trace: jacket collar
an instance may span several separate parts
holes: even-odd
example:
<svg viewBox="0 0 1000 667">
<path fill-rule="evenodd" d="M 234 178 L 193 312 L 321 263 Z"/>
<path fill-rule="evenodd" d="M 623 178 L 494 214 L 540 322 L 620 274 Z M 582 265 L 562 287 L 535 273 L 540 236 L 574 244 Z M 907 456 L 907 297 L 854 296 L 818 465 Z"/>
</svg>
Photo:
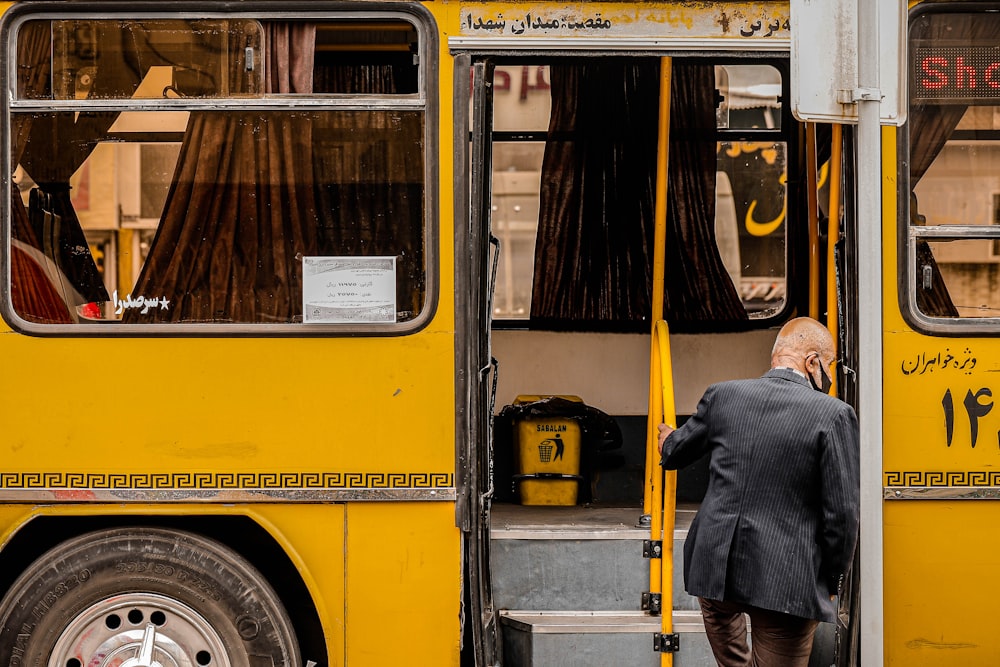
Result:
<svg viewBox="0 0 1000 667">
<path fill-rule="evenodd" d="M 807 388 L 811 388 L 809 381 L 804 377 L 794 370 L 790 368 L 771 368 L 763 377 L 775 378 L 792 381 L 807 387 Z"/>
</svg>

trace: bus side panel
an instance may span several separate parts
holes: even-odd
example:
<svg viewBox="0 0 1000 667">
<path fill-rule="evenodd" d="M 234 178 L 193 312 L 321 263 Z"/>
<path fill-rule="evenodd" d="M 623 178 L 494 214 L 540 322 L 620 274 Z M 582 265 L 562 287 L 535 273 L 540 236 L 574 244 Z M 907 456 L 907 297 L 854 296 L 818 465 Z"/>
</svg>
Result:
<svg viewBox="0 0 1000 667">
<path fill-rule="evenodd" d="M 7 378 L 0 386 L 5 428 L 1 449 L 6 470 L 63 475 L 164 474 L 166 481 L 157 488 L 223 486 L 216 474 L 249 473 L 278 488 L 308 486 L 266 475 L 331 473 L 334 488 L 367 488 L 368 474 L 405 476 L 390 488 L 418 487 L 420 474 L 436 480 L 430 487 L 448 486 L 454 471 L 454 438 L 453 337 L 424 332 L 401 338 L 337 339 L 51 339 L 0 333 L 0 347 Z M 2 489 L 45 487 L 44 480 L 3 480 Z M 184 481 L 193 473 L 207 473 L 206 481 Z"/>
<path fill-rule="evenodd" d="M 934 665 L 938 667 L 1000 664 L 1000 635 L 995 626 L 996 601 L 1000 598 L 1000 532 L 993 527 L 1000 525 L 1000 503 L 992 501 L 927 501 L 885 502 L 885 665 Z"/>
<path fill-rule="evenodd" d="M 432 656 L 434 665 L 457 667 L 459 660 L 461 581 L 460 563 L 461 555 L 460 533 L 454 523 L 454 505 L 450 503 L 356 503 L 348 505 L 347 536 L 346 602 L 347 636 L 345 665 L 368 665 L 422 664 Z"/>
<path fill-rule="evenodd" d="M 1000 502 L 968 498 L 970 487 L 996 486 L 989 481 L 1000 463 L 1000 411 L 991 409 L 1000 363 L 1000 339 L 931 336 L 914 332 L 903 319 L 897 292 L 907 278 L 899 259 L 896 129 L 883 128 L 883 328 L 883 387 L 882 492 L 884 664 L 889 665 L 969 666 L 1000 663 L 1000 637 L 992 623 L 1000 581 L 994 574 L 1000 566 L 1000 536 L 994 528 L 1000 520 Z M 864 525 L 861 538 L 862 558 L 875 556 L 865 550 Z"/>
</svg>

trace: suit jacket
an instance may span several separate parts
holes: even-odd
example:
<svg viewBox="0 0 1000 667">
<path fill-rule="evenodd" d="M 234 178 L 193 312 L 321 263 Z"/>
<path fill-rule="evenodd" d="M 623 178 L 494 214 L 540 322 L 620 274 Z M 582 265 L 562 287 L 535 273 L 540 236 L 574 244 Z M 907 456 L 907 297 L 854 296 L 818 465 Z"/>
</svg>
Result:
<svg viewBox="0 0 1000 667">
<path fill-rule="evenodd" d="M 844 402 L 814 390 L 805 378 L 789 369 L 773 369 L 759 379 L 724 382 L 708 387 L 693 416 L 664 441 L 662 466 L 677 470 L 710 453 L 710 473 L 706 496 L 689 531 L 684 550 L 684 578 L 687 591 L 695 596 L 743 603 L 796 616 L 831 622 L 836 621 L 836 607 L 830 599 L 853 559 L 859 524 L 859 432 L 855 411 Z"/>
</svg>

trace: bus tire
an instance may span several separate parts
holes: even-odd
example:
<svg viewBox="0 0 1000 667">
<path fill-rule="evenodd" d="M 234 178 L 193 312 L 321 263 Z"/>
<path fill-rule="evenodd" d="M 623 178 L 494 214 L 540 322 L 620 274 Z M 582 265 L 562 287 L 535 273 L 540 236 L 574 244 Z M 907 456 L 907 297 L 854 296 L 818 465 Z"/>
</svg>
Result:
<svg viewBox="0 0 1000 667">
<path fill-rule="evenodd" d="M 34 562 L 15 582 L 0 604 L 0 665 L 7 667 L 92 667 L 115 664 L 207 667 L 248 667 L 265 663 L 277 667 L 299 667 L 298 647 L 288 616 L 273 589 L 249 562 L 218 542 L 177 530 L 145 528 L 118 528 L 91 532 L 58 545 Z"/>
</svg>

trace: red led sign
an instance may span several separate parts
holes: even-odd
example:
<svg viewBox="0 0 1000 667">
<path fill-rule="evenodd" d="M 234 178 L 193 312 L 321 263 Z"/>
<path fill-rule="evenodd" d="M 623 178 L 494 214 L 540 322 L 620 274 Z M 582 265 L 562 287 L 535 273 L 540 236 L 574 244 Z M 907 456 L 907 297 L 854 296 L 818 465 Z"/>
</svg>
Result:
<svg viewBox="0 0 1000 667">
<path fill-rule="evenodd" d="M 911 95 L 914 100 L 926 102 L 935 101 L 941 102 L 990 103 L 1000 100 L 1000 46 L 957 46 L 935 45 L 914 48 Z"/>
</svg>

